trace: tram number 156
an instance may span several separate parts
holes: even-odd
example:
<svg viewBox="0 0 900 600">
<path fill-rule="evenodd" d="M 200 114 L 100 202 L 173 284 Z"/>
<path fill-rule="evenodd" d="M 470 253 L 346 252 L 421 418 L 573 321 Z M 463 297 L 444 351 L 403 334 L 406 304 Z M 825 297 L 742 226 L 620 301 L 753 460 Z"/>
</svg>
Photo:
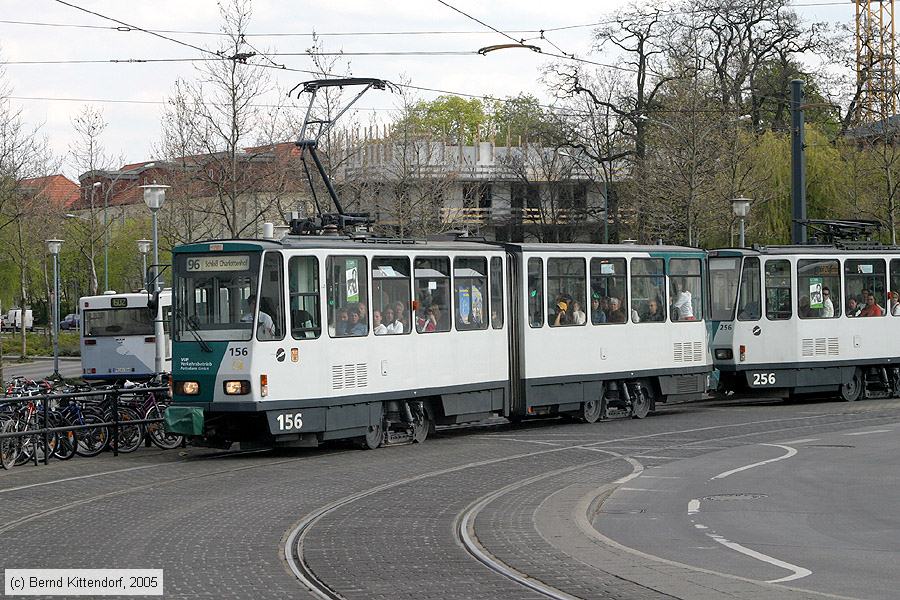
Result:
<svg viewBox="0 0 900 600">
<path fill-rule="evenodd" d="M 281 431 L 289 431 L 301 429 L 303 424 L 302 417 L 302 413 L 298 413 L 278 414 L 276 420 Z"/>
<path fill-rule="evenodd" d="M 774 386 L 776 383 L 776 376 L 774 372 L 768 373 L 753 373 L 753 386 Z"/>
</svg>

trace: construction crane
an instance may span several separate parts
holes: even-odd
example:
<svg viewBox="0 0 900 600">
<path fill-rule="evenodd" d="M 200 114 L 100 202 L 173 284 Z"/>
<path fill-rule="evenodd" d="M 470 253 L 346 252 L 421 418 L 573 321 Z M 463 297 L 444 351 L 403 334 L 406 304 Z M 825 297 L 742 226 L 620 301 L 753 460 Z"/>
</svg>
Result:
<svg viewBox="0 0 900 600">
<path fill-rule="evenodd" d="M 857 79 L 860 92 L 858 104 L 858 121 L 871 123 L 885 120 L 894 115 L 897 107 L 897 85 L 895 61 L 895 45 L 894 0 L 855 0 L 856 14 Z"/>
</svg>

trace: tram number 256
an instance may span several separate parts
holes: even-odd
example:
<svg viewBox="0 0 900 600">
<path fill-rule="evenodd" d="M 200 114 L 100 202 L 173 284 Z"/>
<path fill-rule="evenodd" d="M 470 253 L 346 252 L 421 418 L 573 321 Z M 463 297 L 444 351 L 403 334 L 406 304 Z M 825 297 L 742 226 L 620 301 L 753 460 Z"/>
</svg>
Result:
<svg viewBox="0 0 900 600">
<path fill-rule="evenodd" d="M 289 431 L 301 429 L 303 424 L 302 417 L 302 413 L 297 413 L 277 414 L 276 420 L 281 431 Z"/>
<path fill-rule="evenodd" d="M 776 383 L 776 376 L 774 372 L 768 373 L 753 373 L 753 386 L 774 386 Z"/>
</svg>

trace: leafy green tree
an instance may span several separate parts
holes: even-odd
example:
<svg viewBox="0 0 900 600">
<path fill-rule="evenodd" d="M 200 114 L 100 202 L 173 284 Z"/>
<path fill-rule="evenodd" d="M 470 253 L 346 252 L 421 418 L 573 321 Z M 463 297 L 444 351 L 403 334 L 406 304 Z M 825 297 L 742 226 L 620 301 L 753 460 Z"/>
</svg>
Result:
<svg viewBox="0 0 900 600">
<path fill-rule="evenodd" d="M 446 138 L 452 144 L 473 144 L 483 131 L 488 119 L 484 104 L 478 99 L 467 99 L 457 96 L 443 95 L 432 101 L 420 101 L 409 110 L 404 122 L 398 123 L 395 128 L 408 128 L 420 135 L 426 135 L 438 138 Z"/>
</svg>

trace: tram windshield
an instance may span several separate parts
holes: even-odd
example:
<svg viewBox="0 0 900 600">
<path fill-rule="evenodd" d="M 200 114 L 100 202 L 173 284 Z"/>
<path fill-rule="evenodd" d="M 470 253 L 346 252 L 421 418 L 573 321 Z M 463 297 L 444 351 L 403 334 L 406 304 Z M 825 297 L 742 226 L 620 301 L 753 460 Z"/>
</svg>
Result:
<svg viewBox="0 0 900 600">
<path fill-rule="evenodd" d="M 249 341 L 253 334 L 253 307 L 249 299 L 256 294 L 260 257 L 255 253 L 216 254 L 198 255 L 176 255 L 174 262 L 176 288 L 174 302 L 176 340 L 196 340 L 198 335 L 205 341 Z"/>
<path fill-rule="evenodd" d="M 710 291 L 711 299 L 711 310 L 710 319 L 717 321 L 730 321 L 734 319 L 734 308 L 736 300 L 740 271 L 741 257 L 714 257 L 709 260 Z"/>
</svg>

